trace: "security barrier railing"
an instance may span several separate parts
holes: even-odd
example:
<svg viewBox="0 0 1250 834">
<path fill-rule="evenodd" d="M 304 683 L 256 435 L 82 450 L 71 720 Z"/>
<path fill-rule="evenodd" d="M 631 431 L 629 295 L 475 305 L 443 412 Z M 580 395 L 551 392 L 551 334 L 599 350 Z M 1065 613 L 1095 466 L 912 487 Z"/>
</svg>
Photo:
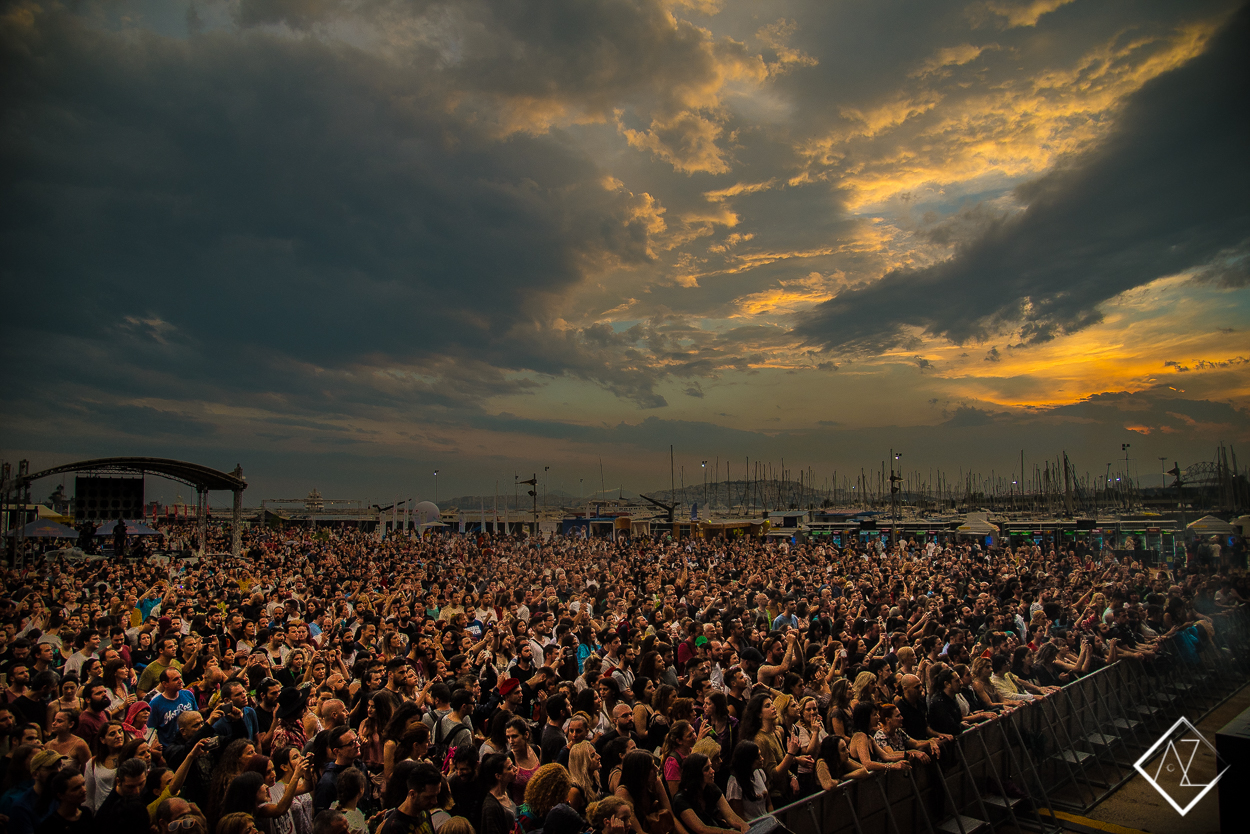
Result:
<svg viewBox="0 0 1250 834">
<path fill-rule="evenodd" d="M 1152 660 L 1124 659 L 1065 685 L 1059 692 L 989 722 L 968 728 L 954 742 L 943 745 L 941 758 L 905 772 L 883 771 L 865 779 L 849 781 L 775 810 L 773 817 L 795 834 L 971 834 L 999 826 L 1057 832 L 1060 827 L 1050 808 L 1086 813 L 1136 773 L 1132 765 L 1182 714 L 1195 724 L 1250 680 L 1250 613 L 1244 608 L 1215 616 L 1214 638 L 1195 647 L 1174 637 L 1166 641 Z"/>
</svg>

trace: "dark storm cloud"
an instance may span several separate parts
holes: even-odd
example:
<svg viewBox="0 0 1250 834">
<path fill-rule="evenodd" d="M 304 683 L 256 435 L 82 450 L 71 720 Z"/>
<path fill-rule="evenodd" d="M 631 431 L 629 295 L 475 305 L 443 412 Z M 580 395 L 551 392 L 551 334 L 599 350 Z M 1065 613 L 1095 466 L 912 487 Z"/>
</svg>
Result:
<svg viewBox="0 0 1250 834">
<path fill-rule="evenodd" d="M 1098 304 L 1128 289 L 1207 262 L 1250 235 L 1250 160 L 1244 139 L 1250 134 L 1250 54 L 1244 47 L 1250 36 L 1250 14 L 1244 8 L 1197 59 L 1150 82 L 1130 98 L 1108 139 L 1060 169 L 1017 190 L 1026 211 L 995 224 L 979 239 L 958 250 L 954 258 L 926 269 L 896 271 L 868 287 L 845 292 L 817 307 L 795 330 L 806 342 L 839 352 L 880 352 L 905 343 L 909 327 L 959 344 L 1017 330 L 1024 342 L 1041 342 L 1099 321 Z"/>
<path fill-rule="evenodd" d="M 603 188 L 594 163 L 556 138 L 516 135 L 503 140 L 455 114 L 447 92 L 413 68 L 317 40 L 212 32 L 180 42 L 137 31 L 121 35 L 92 28 L 63 10 L 33 8 L 29 22 L 10 17 L 3 34 L 4 116 L 0 253 L 9 302 L 27 313 L 6 335 L 6 353 L 33 355 L 47 339 L 74 340 L 76 356 L 66 375 L 86 382 L 120 371 L 131 394 L 146 394 L 144 379 L 163 386 L 283 389 L 284 375 L 298 391 L 301 377 L 385 363 L 456 370 L 489 366 L 505 389 L 499 369 L 531 367 L 550 374 L 583 373 L 627 395 L 652 401 L 651 379 L 546 331 L 543 301 L 579 283 L 588 268 L 648 262 L 648 221 L 631 193 Z M 313 6 L 288 3 L 289 14 Z"/>
</svg>

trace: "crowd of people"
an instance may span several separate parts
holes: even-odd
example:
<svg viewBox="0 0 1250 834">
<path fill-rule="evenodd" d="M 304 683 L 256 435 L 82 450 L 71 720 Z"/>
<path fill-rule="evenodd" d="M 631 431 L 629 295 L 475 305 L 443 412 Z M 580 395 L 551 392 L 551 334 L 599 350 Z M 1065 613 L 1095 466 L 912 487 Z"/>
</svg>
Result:
<svg viewBox="0 0 1250 834">
<path fill-rule="evenodd" d="M 243 555 L 167 560 L 39 561 L 6 572 L 1 608 L 0 810 L 11 833 L 180 834 L 515 834 L 724 834 L 742 832 L 780 806 L 874 773 L 929 766 L 964 729 L 1047 698 L 1059 687 L 1123 657 L 1153 663 L 1163 640 L 1173 640 L 1189 653 L 1210 650 L 1215 614 L 1250 600 L 1244 575 L 1197 566 L 1174 576 L 1104 554 L 1051 546 L 983 547 L 977 544 L 902 541 L 892 546 L 801 544 L 751 539 L 638 540 L 447 535 L 381 538 L 355 530 L 250 529 Z M 208 550 L 225 549 L 225 530 L 214 529 Z"/>
</svg>

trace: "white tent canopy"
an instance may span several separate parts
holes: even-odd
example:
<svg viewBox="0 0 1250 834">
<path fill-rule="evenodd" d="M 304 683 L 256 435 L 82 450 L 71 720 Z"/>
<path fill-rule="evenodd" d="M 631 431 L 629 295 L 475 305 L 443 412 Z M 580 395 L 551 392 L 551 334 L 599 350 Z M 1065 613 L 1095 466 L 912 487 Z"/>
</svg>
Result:
<svg viewBox="0 0 1250 834">
<path fill-rule="evenodd" d="M 995 525 L 988 521 L 988 514 L 984 513 L 970 513 L 966 518 L 965 522 L 957 528 L 957 533 L 972 535 L 995 535 L 1000 532 L 999 528 Z"/>
<path fill-rule="evenodd" d="M 1187 525 L 1187 530 L 1196 534 L 1205 535 L 1235 535 L 1239 532 L 1233 525 L 1214 516 L 1207 515 Z"/>
</svg>

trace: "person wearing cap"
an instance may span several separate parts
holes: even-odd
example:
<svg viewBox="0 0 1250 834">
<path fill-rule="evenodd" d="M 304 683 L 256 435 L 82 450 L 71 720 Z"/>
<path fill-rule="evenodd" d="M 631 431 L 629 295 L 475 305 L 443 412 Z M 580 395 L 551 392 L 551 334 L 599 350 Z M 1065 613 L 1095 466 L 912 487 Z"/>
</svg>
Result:
<svg viewBox="0 0 1250 834">
<path fill-rule="evenodd" d="M 31 758 L 28 765 L 33 784 L 16 799 L 9 810 L 9 821 L 7 831 L 11 834 L 33 834 L 40 824 L 55 811 L 54 799 L 48 787 L 50 781 L 68 759 L 54 750 L 42 750 Z"/>
</svg>

